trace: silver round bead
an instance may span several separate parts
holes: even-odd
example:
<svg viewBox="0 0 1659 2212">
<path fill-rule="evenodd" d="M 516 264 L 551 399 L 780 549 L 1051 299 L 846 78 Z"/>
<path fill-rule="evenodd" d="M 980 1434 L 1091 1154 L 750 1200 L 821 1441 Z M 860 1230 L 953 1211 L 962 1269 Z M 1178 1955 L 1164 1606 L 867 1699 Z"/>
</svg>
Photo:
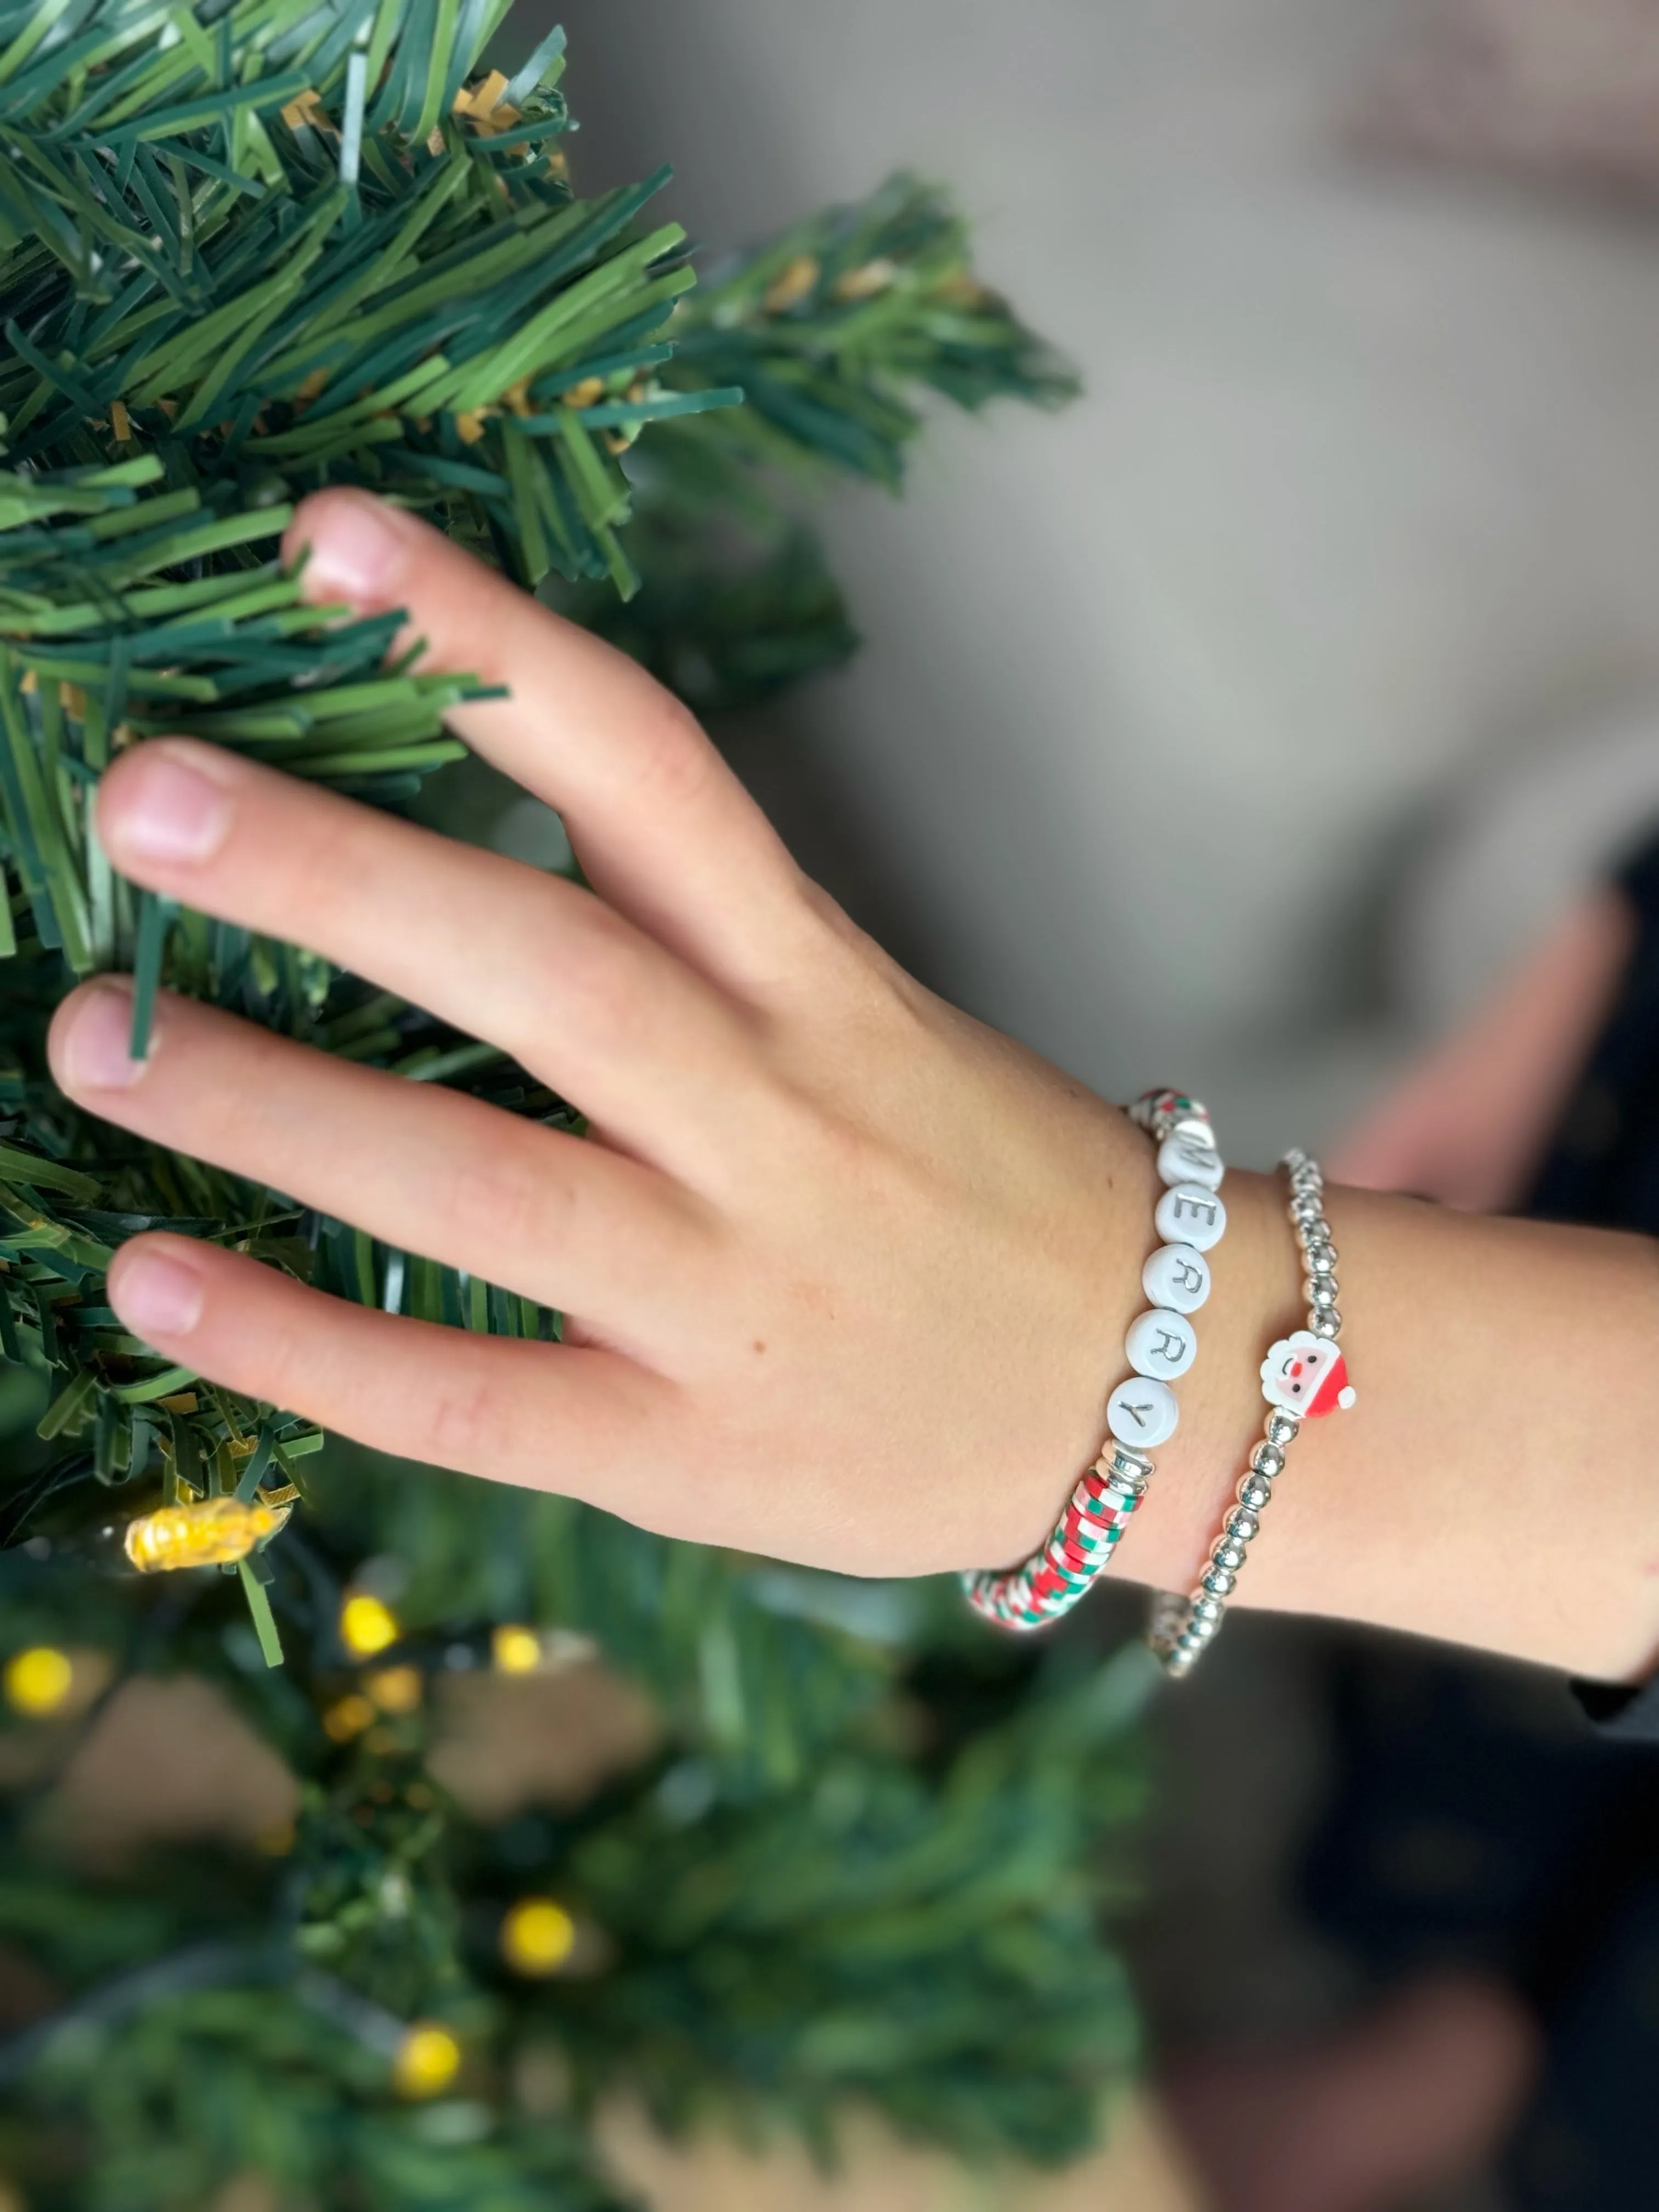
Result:
<svg viewBox="0 0 1659 2212">
<path fill-rule="evenodd" d="M 1239 1503 L 1254 1513 L 1258 1513 L 1272 1501 L 1272 1483 L 1265 1477 L 1253 1472 L 1247 1474 L 1239 1483 L 1237 1494 Z"/>
<path fill-rule="evenodd" d="M 1285 1455 L 1281 1448 L 1269 1442 L 1264 1441 L 1257 1445 L 1252 1455 L 1251 1466 L 1255 1472 L 1271 1480 L 1282 1473 L 1285 1463 Z"/>
<path fill-rule="evenodd" d="M 1243 1545 L 1232 1537 L 1224 1534 L 1212 1547 L 1212 1558 L 1216 1564 L 1235 1573 L 1246 1563 L 1247 1553 Z"/>
<path fill-rule="evenodd" d="M 1192 1599 L 1193 1620 L 1188 1635 L 1202 1623 L 1219 1622 L 1224 1609 L 1221 1599 L 1200 1589 Z"/>
<path fill-rule="evenodd" d="M 1242 1504 L 1229 1513 L 1224 1523 L 1226 1532 L 1239 1540 L 1247 1543 L 1258 1533 L 1260 1526 L 1259 1512 L 1249 1506 Z"/>
<path fill-rule="evenodd" d="M 1297 1417 L 1285 1410 L 1277 1408 L 1268 1413 L 1264 1425 L 1264 1433 L 1268 1442 L 1282 1448 L 1293 1442 L 1299 1433 L 1300 1422 Z"/>
<path fill-rule="evenodd" d="M 1201 1587 L 1207 1593 L 1222 1599 L 1231 1595 L 1236 1586 L 1237 1576 L 1234 1571 L 1213 1564 L 1201 1578 Z"/>
<path fill-rule="evenodd" d="M 1339 1285 L 1334 1277 L 1309 1277 L 1304 1287 L 1310 1304 L 1318 1309 L 1334 1309 L 1339 1293 Z"/>
<path fill-rule="evenodd" d="M 1328 1340 L 1334 1340 L 1340 1334 L 1342 1318 L 1340 1313 L 1334 1307 L 1316 1308 L 1310 1316 L 1309 1325 L 1311 1334 Z"/>
<path fill-rule="evenodd" d="M 1310 1242 L 1305 1250 L 1305 1260 L 1309 1273 L 1316 1277 L 1334 1275 L 1338 1255 L 1334 1246 L 1328 1242 Z"/>
</svg>

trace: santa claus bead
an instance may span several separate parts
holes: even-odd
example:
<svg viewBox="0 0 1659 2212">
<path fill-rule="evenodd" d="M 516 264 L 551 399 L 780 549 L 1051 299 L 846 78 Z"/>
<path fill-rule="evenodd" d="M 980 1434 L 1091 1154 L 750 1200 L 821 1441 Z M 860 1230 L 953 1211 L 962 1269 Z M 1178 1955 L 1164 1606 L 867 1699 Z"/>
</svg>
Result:
<svg viewBox="0 0 1659 2212">
<path fill-rule="evenodd" d="M 1112 1435 L 1120 1441 L 1146 1449 L 1155 1449 L 1176 1432 L 1180 1412 L 1174 1394 L 1163 1381 L 1135 1376 L 1127 1379 L 1114 1389 L 1107 1402 L 1107 1423 Z"/>
<path fill-rule="evenodd" d="M 1184 1183 L 1198 1183 L 1211 1190 L 1218 1188 L 1224 1176 L 1224 1165 L 1212 1139 L 1206 1141 L 1189 1133 L 1173 1133 L 1163 1140 L 1157 1157 L 1157 1171 L 1163 1182 L 1171 1187 Z"/>
<path fill-rule="evenodd" d="M 1253 1511 L 1258 1511 L 1270 1502 L 1272 1495 L 1271 1479 L 1253 1472 L 1242 1479 L 1237 1487 L 1237 1495 L 1241 1504 Z"/>
<path fill-rule="evenodd" d="M 1126 1340 L 1126 1355 L 1138 1375 L 1167 1381 L 1177 1378 L 1190 1370 L 1197 1352 L 1197 1334 L 1186 1316 L 1170 1309 L 1160 1309 L 1141 1315 L 1131 1327 Z"/>
<path fill-rule="evenodd" d="M 1162 1244 L 1149 1256 L 1143 1271 L 1143 1290 L 1154 1305 L 1169 1308 L 1183 1315 L 1200 1310 L 1210 1296 L 1212 1279 L 1209 1265 L 1200 1252 L 1190 1244 Z"/>
<path fill-rule="evenodd" d="M 1202 1253 L 1212 1248 L 1221 1238 L 1226 1227 L 1226 1209 L 1219 1196 L 1204 1185 L 1186 1182 L 1166 1189 L 1156 1208 L 1155 1221 L 1158 1236 L 1168 1244 L 1187 1243 Z"/>
<path fill-rule="evenodd" d="M 1272 1443 L 1265 1441 L 1257 1445 L 1253 1453 L 1250 1464 L 1255 1472 L 1271 1480 L 1282 1473 L 1286 1462 L 1283 1449 Z"/>
</svg>

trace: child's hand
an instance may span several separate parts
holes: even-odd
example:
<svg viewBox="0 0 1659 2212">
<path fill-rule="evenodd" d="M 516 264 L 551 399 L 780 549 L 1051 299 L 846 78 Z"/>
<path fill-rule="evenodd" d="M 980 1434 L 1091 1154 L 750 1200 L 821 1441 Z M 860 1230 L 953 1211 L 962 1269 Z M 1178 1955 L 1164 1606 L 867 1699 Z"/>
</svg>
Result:
<svg viewBox="0 0 1659 2212">
<path fill-rule="evenodd" d="M 448 1091 L 327 1057 L 196 1002 L 164 998 L 149 1061 L 128 1060 L 129 994 L 115 979 L 85 985 L 58 1011 L 50 1053 L 62 1089 L 98 1115 L 572 1316 L 571 1344 L 495 1340 L 356 1308 L 235 1254 L 172 1234 L 134 1238 L 110 1270 L 110 1297 L 125 1325 L 171 1359 L 391 1452 L 580 1496 L 656 1529 L 863 1572 L 906 1572 L 1006 1562 L 1034 1547 L 1100 1440 L 1155 1194 L 1145 1142 L 1079 1085 L 943 1005 L 905 976 L 807 880 L 688 713 L 630 662 L 551 614 L 408 515 L 343 490 L 307 501 L 289 532 L 314 600 L 406 611 L 432 665 L 507 685 L 511 696 L 458 709 L 453 726 L 482 754 L 560 811 L 593 891 L 460 844 L 200 743 L 164 739 L 136 748 L 104 778 L 97 826 L 114 863 L 132 880 L 253 930 L 300 943 L 507 1052 L 592 1117 L 596 1139 L 580 1142 Z"/>
</svg>

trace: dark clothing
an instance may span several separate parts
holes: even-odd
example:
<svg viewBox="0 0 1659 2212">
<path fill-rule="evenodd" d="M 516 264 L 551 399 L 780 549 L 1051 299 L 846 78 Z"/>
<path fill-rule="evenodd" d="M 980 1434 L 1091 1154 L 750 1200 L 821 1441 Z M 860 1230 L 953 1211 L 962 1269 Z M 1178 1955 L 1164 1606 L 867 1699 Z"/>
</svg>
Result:
<svg viewBox="0 0 1659 2212">
<path fill-rule="evenodd" d="M 1634 1688 L 1576 1683 L 1576 1710 L 1558 1678 L 1474 1657 L 1461 1659 L 1412 1646 L 1353 1643 L 1334 1662 L 1331 1686 L 1341 1773 L 1304 1868 L 1304 1898 L 1316 1920 L 1365 1960 L 1382 1983 L 1431 1966 L 1470 1966 L 1500 1973 L 1527 1998 L 1547 2031 L 1546 2075 L 1504 2164 L 1504 2184 L 1514 2212 L 1621 2212 L 1656 2203 L 1651 2117 L 1659 2076 L 1659 1678 Z M 1659 1234 L 1659 840 L 1642 848 L 1618 877 L 1638 919 L 1638 939 L 1616 1001 L 1523 1211 L 1536 1217 Z"/>
</svg>

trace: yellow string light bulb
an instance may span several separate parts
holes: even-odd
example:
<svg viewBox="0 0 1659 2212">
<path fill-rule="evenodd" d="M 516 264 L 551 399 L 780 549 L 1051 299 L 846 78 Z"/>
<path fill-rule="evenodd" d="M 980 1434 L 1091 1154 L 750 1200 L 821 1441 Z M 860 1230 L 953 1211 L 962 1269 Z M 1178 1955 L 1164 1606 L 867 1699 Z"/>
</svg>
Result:
<svg viewBox="0 0 1659 2212">
<path fill-rule="evenodd" d="M 276 1531 L 283 1517 L 262 1503 L 246 1503 L 228 1494 L 161 1508 L 131 1522 L 125 1533 L 125 1547 L 129 1560 L 143 1573 L 233 1564 L 248 1555 L 258 1542 Z"/>
<path fill-rule="evenodd" d="M 380 1599 L 365 1591 L 349 1595 L 342 1607 L 339 1623 L 340 1638 L 348 1650 L 358 1657 L 369 1657 L 398 1641 L 402 1630 L 389 1607 Z"/>
<path fill-rule="evenodd" d="M 68 1699 L 74 1686 L 74 1664 L 67 1654 L 52 1646 L 30 1647 L 14 1655 L 6 1663 L 3 1677 L 5 1698 L 15 1711 L 31 1717 L 45 1717 L 59 1710 Z"/>
<path fill-rule="evenodd" d="M 393 2080 L 398 2093 L 408 2099 L 423 2099 L 438 2095 L 452 2082 L 459 2069 L 463 2052 L 458 2039 L 447 2029 L 434 2022 L 416 2022 L 407 2029 L 398 2048 L 393 2063 Z"/>
<path fill-rule="evenodd" d="M 540 1638 L 531 1628 L 515 1625 L 497 1626 L 492 1635 L 492 1661 L 497 1672 L 518 1674 L 534 1672 L 542 1664 L 543 1652 Z"/>
<path fill-rule="evenodd" d="M 514 1972 L 527 1977 L 548 1977 L 556 1973 L 570 1957 L 576 1941 L 575 1923 L 563 1907 L 548 1897 L 529 1897 L 518 1901 L 505 1916 L 501 1927 L 501 1946 L 503 1957 Z"/>
<path fill-rule="evenodd" d="M 373 1727 L 377 1717 L 375 1705 L 366 1697 L 353 1691 L 327 1708 L 322 1716 L 325 1731 L 335 1742 L 346 1742 Z"/>
<path fill-rule="evenodd" d="M 423 1695 L 423 1682 L 419 1669 L 410 1664 L 379 1669 L 367 1677 L 363 1686 L 368 1696 L 384 1713 L 402 1715 L 418 1710 Z"/>
</svg>

